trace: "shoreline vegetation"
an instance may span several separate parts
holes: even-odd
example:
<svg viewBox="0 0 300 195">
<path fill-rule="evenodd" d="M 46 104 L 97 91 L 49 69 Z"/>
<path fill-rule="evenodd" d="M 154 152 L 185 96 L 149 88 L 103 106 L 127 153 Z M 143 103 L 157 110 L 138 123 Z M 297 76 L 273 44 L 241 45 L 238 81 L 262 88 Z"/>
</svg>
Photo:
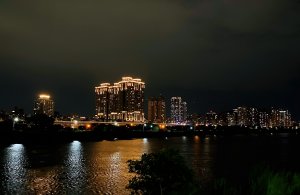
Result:
<svg viewBox="0 0 300 195">
<path fill-rule="evenodd" d="M 117 140 L 124 140 L 140 138 L 162 138 L 186 136 L 199 136 L 201 140 L 208 136 L 237 136 L 241 135 L 248 136 L 289 136 L 298 137 L 300 134 L 300 130 L 282 129 L 253 129 L 242 127 L 208 127 L 204 126 L 192 130 L 188 127 L 176 126 L 169 129 L 159 130 L 161 129 L 151 130 L 139 129 L 135 127 L 123 126 L 118 127 L 111 125 L 100 125 L 94 127 L 93 130 L 83 130 L 67 128 L 63 128 L 58 126 L 53 126 L 45 128 L 38 127 L 19 130 L 7 130 L 0 128 L 0 142 L 5 144 L 6 143 L 53 143 L 70 142 L 75 140 L 84 142 L 108 140 L 112 141 Z"/>
<path fill-rule="evenodd" d="M 135 173 L 135 175 L 129 182 L 126 188 L 131 190 L 131 194 L 187 194 L 194 195 L 198 194 L 225 195 L 252 195 L 256 194 L 271 195 L 277 195 L 281 194 L 292 195 L 300 193 L 300 174 L 297 172 L 292 172 L 284 170 L 273 170 L 266 164 L 259 164 L 244 172 L 245 180 L 233 180 L 232 178 L 223 176 L 217 177 L 213 180 L 207 183 L 200 182 L 195 173 L 186 163 L 184 159 L 177 150 L 169 149 L 164 149 L 155 153 L 143 154 L 139 160 L 128 160 L 128 168 L 130 173 Z"/>
<path fill-rule="evenodd" d="M 260 128 L 233 126 L 215 126 L 187 125 L 183 126 L 179 125 L 175 126 L 169 126 L 153 124 L 144 124 L 134 125 L 130 124 L 121 126 L 109 124 L 96 124 L 85 126 L 79 126 L 78 128 L 64 127 L 61 125 L 54 124 L 54 118 L 42 114 L 40 115 L 35 115 L 29 118 L 25 118 L 22 122 L 9 119 L 0 122 L 0 144 L 19 143 L 61 143 L 75 141 L 91 141 L 114 140 L 125 140 L 139 138 L 163 138 L 185 136 L 199 136 L 200 140 L 204 140 L 206 136 L 232 136 L 237 135 L 260 136 L 275 136 L 280 135 L 298 137 L 300 134 L 300 129 L 293 128 L 289 129 L 283 128 Z"/>
</svg>

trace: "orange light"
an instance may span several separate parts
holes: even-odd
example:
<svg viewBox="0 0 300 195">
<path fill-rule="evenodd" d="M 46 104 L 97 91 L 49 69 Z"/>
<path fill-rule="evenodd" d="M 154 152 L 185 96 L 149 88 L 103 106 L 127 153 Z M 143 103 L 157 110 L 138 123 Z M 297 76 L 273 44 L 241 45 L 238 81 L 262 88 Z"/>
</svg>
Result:
<svg viewBox="0 0 300 195">
<path fill-rule="evenodd" d="M 50 99 L 50 95 L 45 94 L 41 94 L 40 93 L 39 98 L 44 99 Z"/>
<path fill-rule="evenodd" d="M 88 129 L 92 128 L 91 127 L 91 124 L 87 124 L 86 127 Z"/>
</svg>

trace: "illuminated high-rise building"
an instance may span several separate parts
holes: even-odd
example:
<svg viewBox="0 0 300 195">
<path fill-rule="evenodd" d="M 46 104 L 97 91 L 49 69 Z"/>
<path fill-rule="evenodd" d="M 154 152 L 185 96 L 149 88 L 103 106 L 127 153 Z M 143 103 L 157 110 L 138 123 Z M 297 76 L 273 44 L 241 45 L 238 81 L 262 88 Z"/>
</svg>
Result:
<svg viewBox="0 0 300 195">
<path fill-rule="evenodd" d="M 148 120 L 149 122 L 160 123 L 164 123 L 166 120 L 166 110 L 165 101 L 164 97 L 160 96 L 158 98 L 150 97 L 148 100 Z"/>
<path fill-rule="evenodd" d="M 248 109 L 249 119 L 249 125 L 253 127 L 255 126 L 259 126 L 260 125 L 259 122 L 259 113 L 257 109 L 258 108 L 250 108 Z"/>
<path fill-rule="evenodd" d="M 183 122 L 186 122 L 188 117 L 188 113 L 187 102 L 182 102 L 182 106 L 183 112 L 182 111 L 183 117 Z"/>
<path fill-rule="evenodd" d="M 269 114 L 265 111 L 261 111 L 263 112 L 259 112 L 259 126 L 265 128 L 269 126 Z"/>
<path fill-rule="evenodd" d="M 237 109 L 233 110 L 233 112 L 228 112 L 226 117 L 227 125 L 230 126 L 235 126 L 237 122 L 236 118 L 236 114 L 235 110 Z"/>
<path fill-rule="evenodd" d="M 205 116 L 206 122 L 205 122 L 207 126 L 216 126 L 217 124 L 217 114 L 215 112 L 211 111 L 205 114 L 207 115 Z"/>
<path fill-rule="evenodd" d="M 182 123 L 186 122 L 187 118 L 187 103 L 183 101 L 181 97 L 172 97 L 171 100 L 171 122 L 174 123 Z"/>
<path fill-rule="evenodd" d="M 251 126 L 251 115 L 249 109 L 246 107 L 239 107 L 234 111 L 236 111 L 237 117 L 237 125 L 242 126 Z"/>
<path fill-rule="evenodd" d="M 104 119 L 106 120 L 111 119 L 111 114 L 118 111 L 117 110 L 116 107 L 118 106 L 118 102 L 113 100 L 116 99 L 113 97 L 118 96 L 118 93 L 115 93 L 115 86 L 111 86 L 110 83 L 103 83 L 98 87 L 96 89 L 97 96 L 96 103 L 96 114 L 97 114 L 99 118 Z"/>
<path fill-rule="evenodd" d="M 144 121 L 144 95 L 145 83 L 140 80 L 142 79 L 134 79 L 131 77 L 122 77 L 122 81 L 113 84 L 112 86 L 110 83 L 103 83 L 99 86 L 95 88 L 96 96 L 96 114 L 101 120 L 112 121 L 110 120 L 117 121 Z"/>
<path fill-rule="evenodd" d="M 291 115 L 288 110 L 278 109 L 272 109 L 271 111 L 270 122 L 270 126 L 273 127 L 288 127 L 292 126 Z"/>
<path fill-rule="evenodd" d="M 46 94 L 40 94 L 36 100 L 35 99 L 34 106 L 34 114 L 45 114 L 49 116 L 53 116 L 54 114 L 54 101 L 52 100 L 50 95 Z"/>
</svg>

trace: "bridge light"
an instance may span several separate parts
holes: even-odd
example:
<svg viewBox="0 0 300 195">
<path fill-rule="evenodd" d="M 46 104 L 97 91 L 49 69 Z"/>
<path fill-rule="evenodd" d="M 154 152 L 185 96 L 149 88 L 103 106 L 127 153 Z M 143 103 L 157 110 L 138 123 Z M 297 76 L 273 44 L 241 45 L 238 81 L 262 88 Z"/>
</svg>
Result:
<svg viewBox="0 0 300 195">
<path fill-rule="evenodd" d="M 91 128 L 91 124 L 87 124 L 86 127 L 86 129 L 90 129 Z"/>
</svg>

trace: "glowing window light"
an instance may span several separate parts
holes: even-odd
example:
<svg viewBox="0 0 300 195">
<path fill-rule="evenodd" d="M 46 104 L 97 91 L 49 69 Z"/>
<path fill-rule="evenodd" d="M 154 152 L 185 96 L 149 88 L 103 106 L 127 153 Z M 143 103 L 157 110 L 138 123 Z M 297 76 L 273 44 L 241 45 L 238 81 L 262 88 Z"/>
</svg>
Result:
<svg viewBox="0 0 300 195">
<path fill-rule="evenodd" d="M 39 97 L 41 99 L 50 99 L 51 96 L 46 94 L 40 94 Z"/>
</svg>

